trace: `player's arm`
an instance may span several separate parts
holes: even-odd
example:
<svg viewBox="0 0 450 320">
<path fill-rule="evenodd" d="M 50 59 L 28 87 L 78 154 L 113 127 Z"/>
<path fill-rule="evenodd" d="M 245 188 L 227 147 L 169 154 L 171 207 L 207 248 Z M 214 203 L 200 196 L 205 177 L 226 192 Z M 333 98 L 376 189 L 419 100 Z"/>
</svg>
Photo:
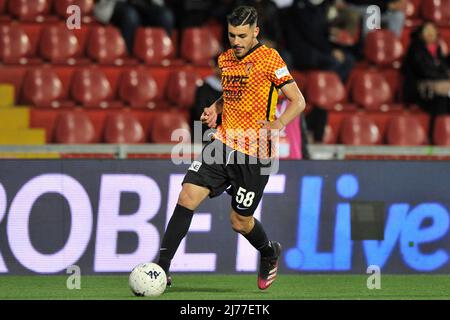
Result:
<svg viewBox="0 0 450 320">
<path fill-rule="evenodd" d="M 299 89 L 295 81 L 287 84 L 282 87 L 281 90 L 286 97 L 290 102 L 284 113 L 279 116 L 277 120 L 271 122 L 264 120 L 257 121 L 261 124 L 267 129 L 272 129 L 281 130 L 297 117 L 305 110 L 306 103 L 303 95 Z"/>
<path fill-rule="evenodd" d="M 282 86 L 281 90 L 286 97 L 290 102 L 289 106 L 286 109 L 284 113 L 280 115 L 280 116 L 276 121 L 280 122 L 282 126 L 286 126 L 288 124 L 301 114 L 305 109 L 306 105 L 304 97 L 297 85 L 295 81 Z"/>
<path fill-rule="evenodd" d="M 210 107 L 205 108 L 200 118 L 201 121 L 206 124 L 211 128 L 215 128 L 217 124 L 216 123 L 218 115 L 223 112 L 223 104 L 224 106 L 223 96 L 222 96 L 214 102 Z"/>
</svg>

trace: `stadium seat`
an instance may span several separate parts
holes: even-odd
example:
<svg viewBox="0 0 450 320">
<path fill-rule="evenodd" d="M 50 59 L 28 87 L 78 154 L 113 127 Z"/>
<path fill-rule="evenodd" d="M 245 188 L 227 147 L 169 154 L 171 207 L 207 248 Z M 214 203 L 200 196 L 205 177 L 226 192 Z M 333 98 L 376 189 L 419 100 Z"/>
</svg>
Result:
<svg viewBox="0 0 450 320">
<path fill-rule="evenodd" d="M 442 28 L 442 26 L 439 30 L 440 35 L 441 39 L 441 44 L 444 55 L 450 55 L 450 28 Z"/>
<path fill-rule="evenodd" d="M 174 58 L 175 52 L 171 38 L 167 34 L 165 30 L 161 28 L 139 28 L 136 34 L 133 52 L 138 59 L 148 65 L 162 65 L 166 66 L 171 64 L 170 59 Z"/>
<path fill-rule="evenodd" d="M 432 1 L 430 0 L 422 1 L 421 10 L 421 15 L 425 20 L 434 22 L 438 25 L 443 26 L 450 26 L 450 0 L 436 0 Z"/>
<path fill-rule="evenodd" d="M 80 57 L 82 50 L 77 38 L 74 33 L 62 25 L 53 25 L 49 26 L 46 26 L 42 31 L 40 47 L 40 55 L 46 60 L 54 64 L 67 64 L 72 65 L 76 63 L 76 59 Z"/>
<path fill-rule="evenodd" d="M 22 28 L 18 25 L 11 26 L 9 25 L 0 25 L 0 61 L 6 64 L 27 64 L 31 55 L 31 42 L 28 36 Z"/>
<path fill-rule="evenodd" d="M 367 117 L 365 114 L 358 113 L 353 115 L 345 117 L 342 122 L 340 132 L 340 139 L 341 143 L 348 145 L 375 145 L 381 143 L 381 135 L 379 130 L 374 121 Z"/>
<path fill-rule="evenodd" d="M 387 142 L 389 145 L 408 146 L 415 146 L 424 145 L 428 144 L 426 131 L 418 118 L 410 114 L 405 114 L 398 115 L 393 115 L 390 119 L 387 126 Z"/>
<path fill-rule="evenodd" d="M 50 11 L 51 7 L 51 0 L 32 0 L 34 1 L 26 0 L 8 0 L 8 12 L 18 19 L 22 21 L 33 22 L 41 22 L 45 20 L 46 15 L 48 15 Z"/>
<path fill-rule="evenodd" d="M 181 141 L 172 141 L 171 137 L 174 130 L 181 129 L 178 133 L 180 133 L 176 136 L 186 143 L 190 143 L 190 127 L 184 116 L 178 112 L 170 111 L 166 112 L 161 112 L 153 122 L 151 129 L 151 142 L 156 143 L 178 143 Z"/>
<path fill-rule="evenodd" d="M 308 102 L 313 105 L 328 110 L 334 110 L 339 111 L 346 98 L 346 93 L 345 88 L 338 76 L 334 72 L 314 71 L 308 74 L 306 81 L 306 92 L 305 92 Z"/>
<path fill-rule="evenodd" d="M 80 110 L 75 110 L 73 111 L 65 111 L 61 113 L 57 119 L 56 123 L 55 134 L 55 143 L 72 144 L 80 144 L 95 143 L 95 130 L 94 126 L 92 122 L 86 113 Z"/>
<path fill-rule="evenodd" d="M 94 0 L 55 0 L 54 3 L 54 9 L 57 15 L 65 19 L 68 15 L 67 10 L 70 5 L 77 5 L 80 9 L 81 16 L 84 23 L 88 23 L 92 21 L 92 15 L 94 7 Z"/>
<path fill-rule="evenodd" d="M 167 87 L 167 97 L 170 103 L 174 104 L 179 107 L 184 108 L 190 108 L 194 104 L 197 87 L 201 85 L 202 81 L 199 75 L 193 71 L 184 70 L 180 71 L 173 71 L 169 76 Z"/>
<path fill-rule="evenodd" d="M 384 29 L 380 29 L 369 32 L 366 37 L 364 45 L 364 53 L 367 60 L 372 63 L 379 66 L 389 66 L 393 65 L 401 59 L 404 53 L 403 46 L 401 41 L 392 31 Z"/>
<path fill-rule="evenodd" d="M 99 26 L 97 27 L 92 27 L 87 47 L 87 53 L 90 58 L 99 64 L 110 65 L 121 65 L 124 63 L 124 59 L 127 55 L 127 50 L 124 39 L 122 37 L 118 29 L 112 26 L 103 27 Z"/>
<path fill-rule="evenodd" d="M 137 119 L 129 112 L 121 112 L 108 115 L 105 122 L 104 137 L 105 142 L 109 143 L 122 144 L 128 144 L 141 143 L 145 142 L 145 136 L 144 131 L 141 125 Z"/>
<path fill-rule="evenodd" d="M 416 19 L 419 17 L 419 13 L 421 5 L 422 0 L 408 0 L 406 4 L 406 9 L 405 11 L 406 19 Z"/>
<path fill-rule="evenodd" d="M 380 72 L 374 71 L 367 71 L 356 74 L 352 81 L 351 88 L 352 100 L 359 105 L 368 111 L 388 111 L 389 109 L 388 104 L 392 102 L 393 96 L 389 84 Z"/>
<path fill-rule="evenodd" d="M 110 106 L 108 102 L 112 100 L 113 96 L 111 85 L 106 76 L 99 68 L 85 68 L 83 67 L 78 69 L 74 72 L 71 89 L 71 95 L 75 101 L 86 107 L 97 107 L 106 108 Z"/>
<path fill-rule="evenodd" d="M 338 135 L 336 131 L 336 128 L 330 124 L 327 124 L 325 127 L 324 134 L 322 140 L 323 143 L 326 144 L 336 144 L 338 140 Z"/>
<path fill-rule="evenodd" d="M 183 30 L 182 36 L 181 49 L 181 54 L 182 58 L 195 65 L 202 66 L 209 66 L 213 58 L 219 54 L 221 48 L 219 43 L 210 31 L 209 29 L 203 28 L 187 28 Z"/>
<path fill-rule="evenodd" d="M 60 107 L 60 101 L 63 96 L 63 86 L 62 82 L 58 76 L 53 70 L 53 69 L 47 66 L 48 67 L 41 67 L 29 69 L 25 76 L 23 87 L 23 99 L 24 103 L 40 107 Z"/>
<path fill-rule="evenodd" d="M 449 147 L 450 145 L 450 116 L 438 116 L 435 120 L 433 136 L 433 143 L 436 145 Z"/>
<path fill-rule="evenodd" d="M 143 107 L 154 108 L 155 106 L 153 100 L 157 97 L 158 89 L 156 82 L 146 69 L 132 69 L 130 70 L 125 70 L 122 74 L 119 85 L 119 96 L 124 102 L 132 107 Z"/>
</svg>

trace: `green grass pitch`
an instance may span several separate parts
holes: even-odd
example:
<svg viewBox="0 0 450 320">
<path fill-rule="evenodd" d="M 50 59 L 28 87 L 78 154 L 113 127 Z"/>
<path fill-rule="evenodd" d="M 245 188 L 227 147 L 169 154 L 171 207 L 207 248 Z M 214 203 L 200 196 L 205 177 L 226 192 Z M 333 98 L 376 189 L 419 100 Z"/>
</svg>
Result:
<svg viewBox="0 0 450 320">
<path fill-rule="evenodd" d="M 68 290 L 66 284 L 68 276 L 0 276 L 0 300 L 13 299 L 34 299 L 38 300 L 47 299 L 65 300 L 100 299 L 112 300 L 139 299 L 200 300 L 260 300 L 276 300 L 281 299 L 285 300 L 350 299 L 408 299 L 443 299 L 450 300 L 450 275 L 381 275 L 381 289 L 375 289 L 369 290 L 366 285 L 369 275 L 280 275 L 276 281 L 268 290 L 260 291 L 256 285 L 256 275 L 173 274 L 174 286 L 167 289 L 162 296 L 155 298 L 133 296 L 128 286 L 128 275 L 112 276 L 81 276 L 81 289 Z"/>
</svg>

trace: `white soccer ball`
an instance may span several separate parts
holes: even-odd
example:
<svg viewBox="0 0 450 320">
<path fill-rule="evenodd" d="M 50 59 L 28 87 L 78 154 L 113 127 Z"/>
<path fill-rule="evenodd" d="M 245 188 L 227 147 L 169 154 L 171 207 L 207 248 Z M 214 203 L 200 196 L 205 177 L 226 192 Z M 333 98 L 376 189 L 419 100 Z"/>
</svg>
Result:
<svg viewBox="0 0 450 320">
<path fill-rule="evenodd" d="M 166 289 L 167 281 L 166 275 L 163 269 L 158 265 L 154 263 L 143 263 L 134 267 L 129 277 L 129 285 L 133 293 L 137 296 L 158 296 L 162 294 Z"/>
</svg>

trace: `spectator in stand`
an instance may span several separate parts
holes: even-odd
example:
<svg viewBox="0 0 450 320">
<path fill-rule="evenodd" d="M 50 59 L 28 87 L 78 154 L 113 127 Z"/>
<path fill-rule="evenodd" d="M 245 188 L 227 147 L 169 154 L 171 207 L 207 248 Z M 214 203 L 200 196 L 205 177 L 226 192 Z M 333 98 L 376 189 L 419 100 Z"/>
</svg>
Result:
<svg viewBox="0 0 450 320">
<path fill-rule="evenodd" d="M 132 53 L 136 31 L 141 26 L 161 27 L 165 29 L 170 36 L 174 27 L 174 17 L 170 9 L 165 6 L 164 0 L 95 0 L 94 15 L 97 20 L 105 24 L 112 24 L 120 29 L 130 54 Z"/>
<path fill-rule="evenodd" d="M 337 0 L 337 2 L 340 7 L 347 6 L 360 14 L 362 18 L 362 37 L 364 38 L 366 34 L 370 31 L 370 24 L 368 20 L 372 18 L 372 13 L 367 11 L 367 8 L 372 5 L 377 5 L 380 9 L 381 17 L 381 24 L 385 24 L 386 28 L 394 32 L 399 38 L 401 35 L 403 30 L 405 19 L 405 13 L 407 2 L 407 0 Z"/>
<path fill-rule="evenodd" d="M 211 0 L 174 0 L 170 2 L 173 10 L 175 14 L 177 27 L 178 29 L 182 29 L 192 27 L 200 27 L 204 25 L 209 19 L 212 11 L 215 5 L 215 2 Z"/>
<path fill-rule="evenodd" d="M 203 113 L 205 108 L 209 106 L 219 98 L 222 94 L 221 71 L 217 64 L 218 60 L 218 56 L 214 60 L 215 63 L 214 68 L 214 74 L 205 78 L 202 86 L 198 87 L 196 92 L 194 105 L 191 109 L 191 132 L 195 133 L 195 129 L 194 122 L 197 121 L 199 126 L 201 126 L 202 130 L 202 139 L 204 138 L 203 136 L 207 130 L 210 130 L 208 126 L 200 122 L 200 118 Z M 219 114 L 216 122 L 219 126 L 221 123 L 221 114 Z M 195 141 L 196 143 L 200 143 L 200 141 Z"/>
<path fill-rule="evenodd" d="M 429 136 L 431 139 L 434 128 L 434 121 L 437 115 L 450 114 L 450 71 L 448 61 L 449 57 L 445 57 L 439 44 L 439 35 L 438 30 L 434 23 L 430 22 L 426 22 L 415 30 L 411 35 L 411 43 L 406 56 L 402 69 L 405 77 L 404 86 L 404 100 L 409 103 L 418 104 L 423 110 L 431 115 L 431 122 Z"/>
<path fill-rule="evenodd" d="M 285 28 L 287 49 L 293 54 L 293 66 L 300 70 L 307 70 L 312 69 L 332 71 L 337 73 L 343 82 L 346 81 L 353 67 L 355 59 L 352 53 L 344 48 L 331 42 L 330 27 L 328 16 L 328 10 L 331 4 L 329 0 L 296 0 L 291 8 L 289 20 L 288 24 L 290 28 Z"/>
</svg>

